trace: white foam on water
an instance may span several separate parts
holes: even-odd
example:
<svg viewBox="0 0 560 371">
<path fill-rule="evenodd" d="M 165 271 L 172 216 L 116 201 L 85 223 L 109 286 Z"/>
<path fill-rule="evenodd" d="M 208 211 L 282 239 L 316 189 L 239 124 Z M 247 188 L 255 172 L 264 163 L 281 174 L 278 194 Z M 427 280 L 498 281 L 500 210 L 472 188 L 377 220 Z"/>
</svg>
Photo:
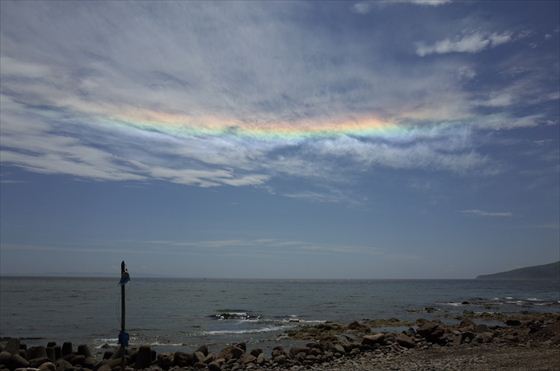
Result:
<svg viewBox="0 0 560 371">
<path fill-rule="evenodd" d="M 150 346 L 162 346 L 177 347 L 181 347 L 185 345 L 186 344 L 180 343 L 163 343 L 159 342 L 155 341 L 157 342 L 150 343 Z"/>
<path fill-rule="evenodd" d="M 235 330 L 223 330 L 207 331 L 203 332 L 203 335 L 219 335 L 238 334 L 261 333 L 265 332 L 269 332 L 283 330 L 291 327 L 287 326 L 270 326 L 272 327 L 267 327 L 255 329 Z"/>
</svg>

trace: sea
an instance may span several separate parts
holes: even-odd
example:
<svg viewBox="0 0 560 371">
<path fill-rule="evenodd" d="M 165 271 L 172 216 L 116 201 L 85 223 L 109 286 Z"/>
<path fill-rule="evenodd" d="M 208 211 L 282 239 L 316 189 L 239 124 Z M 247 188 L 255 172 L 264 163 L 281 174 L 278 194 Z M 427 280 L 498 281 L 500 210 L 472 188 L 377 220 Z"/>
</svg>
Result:
<svg viewBox="0 0 560 371">
<path fill-rule="evenodd" d="M 560 312 L 560 286 L 557 282 L 537 281 L 437 280 L 242 280 L 133 278 L 126 286 L 126 329 L 130 336 L 130 346 L 148 344 L 158 351 L 192 351 L 202 344 L 207 344 L 211 350 L 233 343 L 246 342 L 249 347 L 268 349 L 276 344 L 293 345 L 293 341 L 287 338 L 286 331 L 302 326 L 332 321 L 347 323 L 355 320 L 396 318 L 406 320 L 435 318 L 451 323 L 465 311 L 482 312 L 510 312 L 533 311 Z M 87 344 L 98 352 L 116 344 L 121 324 L 121 288 L 116 278 L 28 278 L 2 277 L 0 281 L 0 337 L 18 337 L 29 345 L 69 341 L 75 344 Z"/>
</svg>

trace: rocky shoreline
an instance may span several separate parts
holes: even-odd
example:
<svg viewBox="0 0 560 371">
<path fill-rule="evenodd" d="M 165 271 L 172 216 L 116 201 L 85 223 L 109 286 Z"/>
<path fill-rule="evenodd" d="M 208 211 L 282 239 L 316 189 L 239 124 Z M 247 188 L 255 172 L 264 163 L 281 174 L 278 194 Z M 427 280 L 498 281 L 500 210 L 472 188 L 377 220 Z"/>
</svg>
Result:
<svg viewBox="0 0 560 371">
<path fill-rule="evenodd" d="M 466 312 L 452 325 L 436 320 L 417 319 L 414 323 L 397 319 L 356 321 L 346 324 L 330 322 L 290 330 L 284 336 L 306 344 L 289 348 L 276 345 L 268 355 L 261 349 L 248 349 L 245 343 L 231 344 L 216 352 L 210 352 L 207 346 L 201 346 L 193 352 L 157 352 L 148 346 L 129 349 L 124 359 L 127 369 L 144 369 L 160 371 L 207 370 L 213 371 L 228 370 L 341 370 L 414 369 L 499 369 L 499 362 L 522 355 L 528 366 L 540 365 L 538 369 L 560 369 L 560 313 L 479 313 Z M 68 342 L 58 345 L 52 342 L 42 346 L 28 347 L 18 339 L 0 339 L 0 371 L 120 371 L 123 358 L 118 349 L 108 347 L 99 355 L 93 354 L 87 345 L 74 346 Z M 485 365 L 484 359 L 492 360 L 497 353 L 504 356 Z M 387 329 L 407 329 L 403 331 L 375 331 L 380 328 Z M 487 325 L 485 321 L 499 324 Z"/>
</svg>

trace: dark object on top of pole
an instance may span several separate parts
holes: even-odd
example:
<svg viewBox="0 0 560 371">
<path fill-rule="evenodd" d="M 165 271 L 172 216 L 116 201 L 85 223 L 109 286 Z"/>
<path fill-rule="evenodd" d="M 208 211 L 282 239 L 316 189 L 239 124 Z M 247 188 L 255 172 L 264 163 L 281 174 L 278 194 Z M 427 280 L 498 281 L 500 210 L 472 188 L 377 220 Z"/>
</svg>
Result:
<svg viewBox="0 0 560 371">
<path fill-rule="evenodd" d="M 121 331 L 119 332 L 118 341 L 121 346 L 121 354 L 122 360 L 121 367 L 121 371 L 125 371 L 125 361 L 126 353 L 125 349 L 128 345 L 129 339 L 129 334 L 125 330 L 126 307 L 125 296 L 125 287 L 126 283 L 130 281 L 130 277 L 128 272 L 124 260 L 121 263 L 121 278 L 119 283 L 121 286 Z"/>
</svg>

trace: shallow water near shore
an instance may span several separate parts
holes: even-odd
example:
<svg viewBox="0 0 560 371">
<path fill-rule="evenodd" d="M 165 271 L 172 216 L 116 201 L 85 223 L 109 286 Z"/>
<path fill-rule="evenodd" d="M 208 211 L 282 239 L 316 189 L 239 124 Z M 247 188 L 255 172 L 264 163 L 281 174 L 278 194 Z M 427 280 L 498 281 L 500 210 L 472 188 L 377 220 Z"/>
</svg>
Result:
<svg viewBox="0 0 560 371">
<path fill-rule="evenodd" d="M 464 311 L 510 312 L 523 311 L 560 312 L 560 295 L 557 282 L 529 281 L 429 280 L 225 280 L 136 278 L 127 285 L 127 329 L 131 336 L 131 344 L 149 344 L 161 350 L 190 350 L 203 343 L 217 348 L 229 343 L 243 341 L 265 348 L 281 337 L 284 331 L 298 326 L 326 321 L 350 322 L 354 320 L 396 317 L 400 319 L 439 318 L 449 321 Z M 116 344 L 120 321 L 120 289 L 115 278 L 0 278 L 0 337 L 22 337 L 30 344 L 50 341 L 84 343 L 97 347 Z"/>
</svg>

